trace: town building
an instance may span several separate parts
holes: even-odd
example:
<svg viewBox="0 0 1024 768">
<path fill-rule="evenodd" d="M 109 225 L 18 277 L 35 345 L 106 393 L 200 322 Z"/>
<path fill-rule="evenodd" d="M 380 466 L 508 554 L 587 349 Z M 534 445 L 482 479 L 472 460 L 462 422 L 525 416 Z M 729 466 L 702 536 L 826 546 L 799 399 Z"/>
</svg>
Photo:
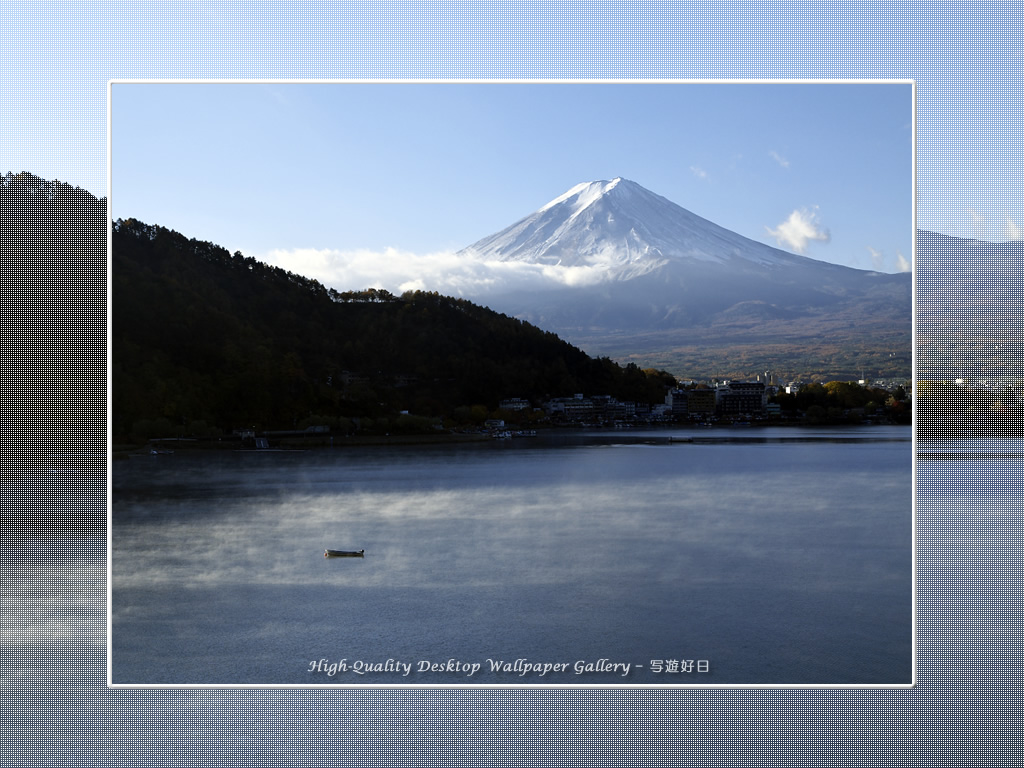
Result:
<svg viewBox="0 0 1024 768">
<path fill-rule="evenodd" d="M 684 389 L 673 389 L 666 394 L 665 403 L 669 413 L 673 419 L 680 420 L 686 419 L 689 413 L 688 404 L 688 391 Z"/>
<path fill-rule="evenodd" d="M 731 379 L 729 382 L 716 388 L 716 413 L 721 416 L 730 417 L 749 417 L 760 416 L 764 414 L 767 401 L 767 396 L 764 382 L 745 382 Z"/>
<path fill-rule="evenodd" d="M 499 402 L 499 409 L 513 411 L 520 411 L 530 408 L 530 401 L 522 398 L 508 398 Z"/>
<path fill-rule="evenodd" d="M 544 404 L 545 412 L 552 417 L 561 417 L 568 421 L 584 421 L 592 419 L 594 414 L 594 405 L 592 400 L 584 397 L 581 393 L 571 398 L 556 398 Z"/>
<path fill-rule="evenodd" d="M 686 391 L 688 416 L 705 417 L 714 415 L 716 412 L 716 390 L 710 389 L 691 389 Z"/>
</svg>

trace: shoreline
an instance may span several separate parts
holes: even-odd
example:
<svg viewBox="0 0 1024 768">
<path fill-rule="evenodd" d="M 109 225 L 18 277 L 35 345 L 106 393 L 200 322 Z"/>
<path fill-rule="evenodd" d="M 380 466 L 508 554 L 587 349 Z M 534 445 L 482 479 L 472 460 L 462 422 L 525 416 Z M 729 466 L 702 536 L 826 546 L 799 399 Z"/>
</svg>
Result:
<svg viewBox="0 0 1024 768">
<path fill-rule="evenodd" d="M 400 446 L 482 443 L 494 441 L 492 433 L 475 431 L 428 434 L 340 435 L 331 436 L 285 437 L 277 439 L 267 448 L 252 447 L 239 438 L 159 438 L 143 443 L 118 442 L 110 446 L 111 458 L 117 459 L 131 456 L 205 451 L 262 453 L 341 449 L 349 447 Z M 610 434 L 628 434 L 635 431 L 652 430 L 664 432 L 668 443 L 704 442 L 700 435 L 725 431 L 751 432 L 766 428 L 779 428 L 793 430 L 831 428 L 841 430 L 863 428 L 904 426 L 912 430 L 912 425 L 875 423 L 869 424 L 809 424 L 789 422 L 754 422 L 704 425 L 693 423 L 628 426 L 571 425 L 540 427 L 535 434 L 542 437 L 563 434 L 604 432 Z M 673 435 L 673 431 L 697 431 L 697 435 Z M 529 440 L 533 438 L 523 437 L 512 440 Z"/>
<path fill-rule="evenodd" d="M 447 433 L 435 435 L 363 435 L 296 438 L 281 438 L 268 448 L 248 447 L 242 440 L 235 438 L 159 438 L 143 443 L 115 443 L 110 447 L 113 457 L 133 455 L 148 455 L 153 453 L 155 446 L 160 445 L 156 452 L 172 453 L 178 450 L 187 452 L 198 451 L 249 452 L 255 453 L 288 452 L 350 447 L 401 445 L 419 445 L 486 441 L 492 438 L 486 434 Z"/>
</svg>

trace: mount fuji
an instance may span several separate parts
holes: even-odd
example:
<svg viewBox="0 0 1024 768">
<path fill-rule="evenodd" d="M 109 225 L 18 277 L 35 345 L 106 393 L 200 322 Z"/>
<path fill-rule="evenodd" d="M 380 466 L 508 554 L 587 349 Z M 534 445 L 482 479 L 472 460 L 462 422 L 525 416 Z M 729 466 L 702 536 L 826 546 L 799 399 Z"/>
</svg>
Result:
<svg viewBox="0 0 1024 768">
<path fill-rule="evenodd" d="M 547 290 L 517 291 L 480 297 L 481 303 L 554 332 L 592 354 L 664 367 L 681 376 L 744 375 L 771 370 L 790 377 L 910 376 L 912 325 L 912 279 L 909 273 L 891 274 L 855 269 L 792 254 L 729 231 L 628 180 L 617 178 L 577 185 L 518 222 L 463 249 L 459 254 L 489 261 L 525 263 L 553 270 L 563 282 Z"/>
<path fill-rule="evenodd" d="M 629 180 L 618 178 L 609 181 L 598 181 L 579 184 L 515 224 L 476 243 L 463 251 L 491 259 L 590 268 L 605 272 L 606 279 L 631 279 L 676 260 L 722 265 L 746 260 L 762 266 L 797 265 L 808 260 L 756 242 L 718 226 Z"/>
</svg>

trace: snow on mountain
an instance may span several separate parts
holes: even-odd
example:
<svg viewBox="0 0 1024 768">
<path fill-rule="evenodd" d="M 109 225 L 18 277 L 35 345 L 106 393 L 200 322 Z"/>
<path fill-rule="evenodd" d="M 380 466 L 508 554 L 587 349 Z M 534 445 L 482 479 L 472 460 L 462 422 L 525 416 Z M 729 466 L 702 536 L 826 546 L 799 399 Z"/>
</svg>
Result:
<svg viewBox="0 0 1024 768">
<path fill-rule="evenodd" d="M 581 183 L 514 224 L 458 252 L 468 262 L 534 270 L 552 278 L 538 287 L 497 289 L 473 297 L 493 308 L 553 331 L 592 354 L 638 355 L 665 359 L 669 349 L 683 371 L 679 349 L 717 349 L 724 358 L 760 359 L 763 363 L 815 359 L 846 360 L 852 368 L 879 360 L 878 370 L 891 370 L 894 358 L 909 371 L 912 276 L 860 270 L 792 254 L 729 231 L 626 179 Z M 706 367 L 708 361 L 691 356 L 685 366 Z"/>
<path fill-rule="evenodd" d="M 528 216 L 458 253 L 475 261 L 542 268 L 561 276 L 545 290 L 493 292 L 486 299 L 490 306 L 564 333 L 575 327 L 608 331 L 693 327 L 744 316 L 796 316 L 840 310 L 840 305 L 858 299 L 867 307 L 888 301 L 876 289 L 894 280 L 909 287 L 909 276 L 894 276 L 850 268 L 788 253 L 729 231 L 628 180 L 619 178 L 577 185 Z M 567 280 L 566 273 L 578 273 L 579 279 Z"/>
<path fill-rule="evenodd" d="M 599 268 L 607 279 L 633 279 L 674 261 L 767 266 L 798 265 L 812 260 L 793 255 L 734 233 L 699 216 L 627 179 L 617 178 L 612 180 L 581 183 L 514 224 L 466 248 L 459 253 L 487 260 L 523 262 L 554 266 Z"/>
</svg>

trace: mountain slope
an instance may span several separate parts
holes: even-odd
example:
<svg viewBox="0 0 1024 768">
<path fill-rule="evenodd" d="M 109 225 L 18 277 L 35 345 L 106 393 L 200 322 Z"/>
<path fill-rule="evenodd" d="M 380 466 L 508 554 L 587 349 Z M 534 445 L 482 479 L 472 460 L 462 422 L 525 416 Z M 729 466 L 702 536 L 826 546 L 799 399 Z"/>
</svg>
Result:
<svg viewBox="0 0 1024 768">
<path fill-rule="evenodd" d="M 919 370 L 922 379 L 991 378 L 1010 380 L 1020 379 L 1024 370 L 1024 319 L 1020 311 L 1024 303 L 1024 241 L 993 243 L 921 231 L 918 235 L 919 258 L 928 271 L 919 278 L 917 316 L 920 357 Z"/>
<path fill-rule="evenodd" d="M 486 297 L 489 306 L 553 331 L 591 353 L 665 366 L 681 376 L 746 375 L 772 368 L 793 376 L 841 377 L 910 375 L 911 364 L 911 277 L 858 270 L 791 254 L 728 231 L 625 179 L 580 184 L 515 224 L 466 248 L 463 253 L 497 261 L 517 261 L 585 271 L 579 284 L 545 291 L 515 292 Z"/>
<path fill-rule="evenodd" d="M 17 441 L 8 441 L 2 450 L 48 455 L 71 451 L 68 435 L 76 435 L 76 445 L 91 440 L 100 445 L 106 429 L 101 407 L 105 378 L 105 362 L 97 350 L 104 349 L 106 301 L 104 276 L 106 263 L 106 198 L 98 199 L 89 192 L 56 180 L 48 181 L 27 172 L 0 174 L 0 257 L 4 278 L 4 295 L 0 314 L 4 331 L 2 392 L 6 403 L 19 405 L 8 409 L 3 420 L 8 434 L 24 436 Z M 52 424 L 59 413 L 60 429 Z"/>
</svg>

